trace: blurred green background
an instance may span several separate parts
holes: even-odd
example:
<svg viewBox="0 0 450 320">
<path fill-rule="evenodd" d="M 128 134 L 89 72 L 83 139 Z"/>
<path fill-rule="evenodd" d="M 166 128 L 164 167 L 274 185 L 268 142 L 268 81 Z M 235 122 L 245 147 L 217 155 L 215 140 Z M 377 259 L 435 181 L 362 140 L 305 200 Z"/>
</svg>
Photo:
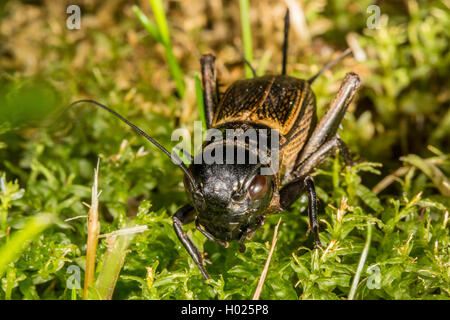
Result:
<svg viewBox="0 0 450 320">
<path fill-rule="evenodd" d="M 0 173 L 1 177 L 0 254 L 1 299 L 81 299 L 81 289 L 70 289 L 67 284 L 73 275 L 67 267 L 79 267 L 82 286 L 86 258 L 87 208 L 81 203 L 90 201 L 94 169 L 100 157 L 99 189 L 101 234 L 105 234 L 133 224 L 148 226 L 148 230 L 136 236 L 131 242 L 112 298 L 119 299 L 251 299 L 268 253 L 277 216 L 269 217 L 265 226 L 252 239 L 245 254 L 239 254 L 236 244 L 225 250 L 205 240 L 192 226 L 186 227 L 194 242 L 208 252 L 213 288 L 206 285 L 173 231 L 170 216 L 188 200 L 182 186 L 182 174 L 166 157 L 104 111 L 82 104 L 66 111 L 67 105 L 80 98 L 92 98 L 117 110 L 170 149 L 176 143 L 169 140 L 172 130 L 182 127 L 192 131 L 194 121 L 199 119 L 195 86 L 200 69 L 199 57 L 208 52 L 214 53 L 222 92 L 234 81 L 245 77 L 243 58 L 242 23 L 250 23 L 252 63 L 259 75 L 281 71 L 284 12 L 288 6 L 292 16 L 287 74 L 302 78 L 309 78 L 350 45 L 354 53 L 313 82 L 319 116 L 324 113 L 347 71 L 359 73 L 363 84 L 338 134 L 364 162 L 348 171 L 339 158 L 331 158 L 314 174 L 319 196 L 323 250 L 312 250 L 311 236 L 307 234 L 306 202 L 303 197 L 283 217 L 276 248 L 261 297 L 267 299 L 448 299 L 450 278 L 448 229 L 450 153 L 450 53 L 449 49 L 450 1 L 384 1 L 313 0 L 251 1 L 248 14 L 241 16 L 240 1 L 161 1 L 171 36 L 163 38 L 154 0 L 8 1 L 0 3 Z M 74 3 L 81 8 L 81 29 L 68 30 L 66 8 Z M 96 276 L 101 275 L 108 241 L 99 239 Z M 377 29 L 367 25 L 375 21 L 370 5 L 378 5 Z M 368 251 L 367 259 L 360 260 L 365 246 Z M 94 289 L 91 297 L 102 298 Z"/>
</svg>

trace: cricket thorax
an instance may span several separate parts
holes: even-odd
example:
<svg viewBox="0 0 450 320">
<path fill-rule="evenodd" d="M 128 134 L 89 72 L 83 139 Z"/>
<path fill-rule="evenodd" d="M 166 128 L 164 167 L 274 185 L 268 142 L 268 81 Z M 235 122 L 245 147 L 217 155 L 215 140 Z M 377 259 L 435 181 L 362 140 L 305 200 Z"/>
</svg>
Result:
<svg viewBox="0 0 450 320">
<path fill-rule="evenodd" d="M 309 85 L 308 81 L 284 75 L 268 75 L 262 77 L 237 81 L 228 88 L 218 106 L 213 125 L 215 127 L 222 127 L 234 122 L 252 123 L 254 125 L 261 125 L 278 130 L 281 136 L 280 143 L 289 142 L 283 151 L 283 158 L 280 164 L 284 171 L 290 171 L 294 165 L 297 156 L 300 152 L 315 126 L 316 120 L 315 96 Z"/>
</svg>

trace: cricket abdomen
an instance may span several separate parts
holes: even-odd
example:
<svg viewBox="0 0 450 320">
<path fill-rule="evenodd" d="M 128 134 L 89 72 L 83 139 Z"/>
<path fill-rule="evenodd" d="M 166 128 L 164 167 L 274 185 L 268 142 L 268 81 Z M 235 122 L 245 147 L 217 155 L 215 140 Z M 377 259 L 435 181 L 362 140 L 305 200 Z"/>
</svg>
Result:
<svg viewBox="0 0 450 320">
<path fill-rule="evenodd" d="M 304 80 L 284 75 L 268 75 L 260 77 L 237 81 L 227 89 L 217 108 L 213 122 L 213 127 L 224 126 L 231 122 L 245 122 L 263 125 L 278 130 L 281 135 L 280 144 L 282 144 L 287 140 L 291 139 L 287 146 L 283 148 L 281 164 L 285 171 L 290 171 L 295 164 L 296 159 L 313 130 L 317 121 L 316 116 L 315 97 L 308 82 Z"/>
</svg>

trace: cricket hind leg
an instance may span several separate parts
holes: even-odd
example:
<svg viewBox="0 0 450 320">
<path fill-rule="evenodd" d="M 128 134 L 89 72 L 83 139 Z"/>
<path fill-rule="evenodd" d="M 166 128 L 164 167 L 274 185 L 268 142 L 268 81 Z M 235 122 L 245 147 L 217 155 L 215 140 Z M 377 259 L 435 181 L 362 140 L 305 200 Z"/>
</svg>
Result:
<svg viewBox="0 0 450 320">
<path fill-rule="evenodd" d="M 189 223 L 194 221 L 194 210 L 193 206 L 188 204 L 179 209 L 172 217 L 174 229 L 180 241 L 184 246 L 187 251 L 192 258 L 199 269 L 204 279 L 206 280 L 211 279 L 205 268 L 203 261 L 203 256 L 186 233 L 182 228 L 182 226 Z"/>
<path fill-rule="evenodd" d="M 288 209 L 300 196 L 306 189 L 308 193 L 309 206 L 308 210 L 309 216 L 309 224 L 314 233 L 315 247 L 320 247 L 318 218 L 317 201 L 314 184 L 309 174 L 327 158 L 335 153 L 338 149 L 342 148 L 342 142 L 338 137 L 334 137 L 325 143 L 317 150 L 299 167 L 292 173 L 294 178 L 280 190 L 280 205 L 283 210 Z"/>
<path fill-rule="evenodd" d="M 211 128 L 215 113 L 216 112 L 219 100 L 218 81 L 215 74 L 215 56 L 211 54 L 206 54 L 201 57 L 200 61 L 202 77 L 203 93 L 204 111 L 207 129 Z"/>
<path fill-rule="evenodd" d="M 314 233 L 315 240 L 315 247 L 320 247 L 318 218 L 317 211 L 317 198 L 313 181 L 309 174 L 327 158 L 332 155 L 341 148 L 347 148 L 342 146 L 343 142 L 339 138 L 335 137 L 325 143 L 315 152 L 298 168 L 293 173 L 294 178 L 280 190 L 280 205 L 283 210 L 285 210 L 291 206 L 307 188 L 308 193 L 309 207 L 308 209 L 310 226 Z"/>
<path fill-rule="evenodd" d="M 325 143 L 336 136 L 339 126 L 350 103 L 358 90 L 360 84 L 360 80 L 358 75 L 354 73 L 348 73 L 342 83 L 338 92 L 326 112 L 320 120 L 307 143 L 301 152 L 299 157 L 297 160 L 297 166 L 299 166 Z M 348 150 L 342 142 L 340 148 L 345 156 L 349 154 Z"/>
<path fill-rule="evenodd" d="M 351 161 L 351 154 L 348 148 L 342 140 L 337 137 L 337 131 L 344 115 L 360 84 L 360 80 L 358 75 L 354 73 L 348 73 L 344 79 L 336 96 L 330 105 L 325 114 L 320 120 L 299 156 L 293 169 L 284 176 L 283 183 L 284 187 L 280 191 L 280 205 L 283 209 L 287 209 L 294 202 L 298 199 L 303 192 L 307 189 L 309 202 L 309 216 L 310 228 L 313 230 L 315 239 L 315 247 L 320 247 L 318 218 L 317 215 L 317 199 L 313 181 L 309 174 L 327 158 L 340 149 L 346 162 Z"/>
<path fill-rule="evenodd" d="M 360 81 L 357 74 L 351 72 L 346 75 L 336 96 L 331 103 L 330 106 L 315 127 L 306 144 L 297 158 L 296 163 L 293 169 L 286 173 L 283 179 L 283 185 L 286 185 L 297 178 L 307 176 L 302 173 L 312 171 L 311 164 L 318 166 L 317 162 L 312 160 L 320 156 L 329 147 L 333 146 L 333 148 L 337 147 L 341 152 L 347 165 L 353 165 L 352 155 L 349 148 L 341 139 L 337 137 L 337 131 L 346 111 L 357 91 L 359 87 Z M 328 150 L 326 155 L 332 155 Z"/>
</svg>

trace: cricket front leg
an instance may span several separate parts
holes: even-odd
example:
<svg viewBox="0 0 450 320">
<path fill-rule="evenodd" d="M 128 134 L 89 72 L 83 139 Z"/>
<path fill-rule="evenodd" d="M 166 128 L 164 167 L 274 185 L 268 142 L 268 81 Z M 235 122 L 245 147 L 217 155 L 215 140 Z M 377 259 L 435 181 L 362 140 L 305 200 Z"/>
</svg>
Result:
<svg viewBox="0 0 450 320">
<path fill-rule="evenodd" d="M 186 233 L 182 228 L 182 226 L 191 222 L 194 220 L 194 207 L 190 205 L 186 205 L 181 208 L 172 216 L 173 222 L 173 226 L 177 235 L 179 240 L 181 241 L 185 248 L 192 258 L 199 269 L 201 273 L 205 280 L 211 279 L 205 268 L 203 262 L 203 256 Z"/>
</svg>

